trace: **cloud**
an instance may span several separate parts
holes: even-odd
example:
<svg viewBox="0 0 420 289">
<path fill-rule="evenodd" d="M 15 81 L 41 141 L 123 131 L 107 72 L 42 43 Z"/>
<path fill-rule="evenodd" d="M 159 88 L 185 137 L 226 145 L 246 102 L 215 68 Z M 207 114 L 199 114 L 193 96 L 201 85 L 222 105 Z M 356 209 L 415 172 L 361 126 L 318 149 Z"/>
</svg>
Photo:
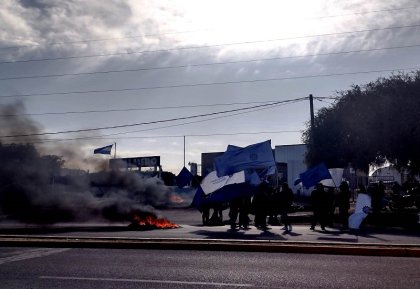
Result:
<svg viewBox="0 0 420 289">
<path fill-rule="evenodd" d="M 98 0 L 22 1 L 5 0 L 0 7 L 0 47 L 23 46 L 11 49 L 0 49 L 0 61 L 70 57 L 62 60 L 0 64 L 0 77 L 57 74 L 159 67 L 277 57 L 284 57 L 413 44 L 413 35 L 418 34 L 416 29 L 400 29 L 318 37 L 305 36 L 413 24 L 418 18 L 416 9 L 372 12 L 414 6 L 408 1 L 346 1 L 280 2 L 261 2 L 191 1 L 102 1 Z M 410 50 L 381 51 L 291 58 L 256 62 L 148 70 L 132 72 L 2 81 L 2 95 L 117 89 L 247 80 L 348 72 L 410 66 L 420 57 L 417 47 Z M 352 83 L 365 82 L 376 78 L 377 74 L 334 77 L 293 79 L 280 81 L 154 89 L 143 89 L 128 91 L 21 97 L 29 112 L 95 110 L 173 106 L 180 104 L 199 104 L 260 101 L 300 97 L 310 94 L 327 96 L 335 91 L 348 88 Z M 225 132 L 227 126 L 243 131 L 242 126 L 251 131 L 275 130 L 275 126 L 303 127 L 308 118 L 306 102 L 286 109 L 265 111 L 236 117 L 162 129 L 150 126 L 139 128 L 137 133 L 126 134 L 130 136 L 176 135 Z M 99 114 L 40 116 L 33 117 L 41 130 L 57 131 L 149 121 L 205 113 L 219 108 L 197 107 L 188 109 L 156 110 Z M 166 141 L 158 139 L 152 144 L 142 140 L 128 141 L 116 137 L 103 142 L 117 142 L 124 156 L 147 154 L 165 155 L 175 172 L 178 165 L 168 151 Z M 231 135 L 208 141 L 207 149 L 222 150 L 228 143 L 245 142 L 240 137 Z M 88 155 L 92 147 L 109 144 L 91 141 L 74 144 Z M 288 136 L 272 135 L 280 142 L 300 142 L 299 133 Z M 101 131 L 114 134 L 123 130 Z M 256 138 L 246 138 L 250 143 L 257 142 Z M 185 49 L 193 46 L 209 46 L 195 49 Z M 120 54 L 113 57 L 100 54 Z M 13 98 L 1 98 L 4 103 Z M 244 42 L 240 45 L 221 45 Z M 206 152 L 206 144 L 199 147 Z M 156 129 L 139 132 L 144 128 Z M 72 57 L 94 55 L 98 57 Z M 214 146 L 212 141 L 218 144 L 219 149 Z"/>
</svg>

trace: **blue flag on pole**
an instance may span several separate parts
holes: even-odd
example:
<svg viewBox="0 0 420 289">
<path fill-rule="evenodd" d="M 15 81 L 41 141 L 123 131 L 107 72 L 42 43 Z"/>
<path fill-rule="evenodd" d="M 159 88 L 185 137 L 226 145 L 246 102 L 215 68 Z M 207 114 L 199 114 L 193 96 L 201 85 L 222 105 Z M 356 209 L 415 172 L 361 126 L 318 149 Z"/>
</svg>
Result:
<svg viewBox="0 0 420 289">
<path fill-rule="evenodd" d="M 178 187 L 181 188 L 189 184 L 193 178 L 193 176 L 189 170 L 185 167 L 183 167 L 179 174 L 176 177 L 176 182 Z"/>
<path fill-rule="evenodd" d="M 228 148 L 223 155 L 215 158 L 214 162 L 218 177 L 234 174 L 233 173 L 252 168 L 263 168 L 273 166 L 275 166 L 275 162 L 271 146 L 271 140 L 267 140 L 267 141 L 247 146 L 248 147 L 240 148 L 235 146 L 229 145 Z"/>
<path fill-rule="evenodd" d="M 111 154 L 112 146 L 113 146 L 112 144 L 110 145 L 103 147 L 95 149 L 94 150 L 94 154 Z"/>
<path fill-rule="evenodd" d="M 331 179 L 331 175 L 328 169 L 325 165 L 326 164 L 322 163 L 315 166 L 300 174 L 300 179 L 302 183 L 305 188 L 309 188 L 315 185 L 319 182 L 325 179 Z"/>
</svg>

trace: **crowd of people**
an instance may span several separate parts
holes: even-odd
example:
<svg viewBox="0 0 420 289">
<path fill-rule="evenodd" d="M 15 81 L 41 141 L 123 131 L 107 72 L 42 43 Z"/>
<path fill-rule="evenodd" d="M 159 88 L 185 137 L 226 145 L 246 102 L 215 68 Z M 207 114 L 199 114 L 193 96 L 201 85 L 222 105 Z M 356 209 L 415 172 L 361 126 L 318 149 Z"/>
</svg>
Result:
<svg viewBox="0 0 420 289">
<path fill-rule="evenodd" d="M 261 230 L 267 230 L 269 225 L 283 225 L 282 229 L 288 232 L 292 231 L 292 226 L 289 215 L 292 210 L 294 195 L 287 183 L 283 183 L 277 188 L 271 185 L 269 181 L 264 181 L 257 188 L 255 194 L 251 197 L 239 197 L 232 200 L 224 206 L 215 207 L 212 217 L 210 219 L 207 211 L 204 215 L 203 224 L 219 225 L 223 223 L 222 209 L 229 208 L 229 223 L 232 230 L 247 230 L 252 223 L 250 215 L 254 216 L 253 223 L 255 227 Z M 337 188 L 327 187 L 320 183 L 317 184 L 310 194 L 310 205 L 313 213 L 310 226 L 310 230 L 314 230 L 318 224 L 322 230 L 326 230 L 326 227 L 332 227 L 338 223 L 341 229 L 345 230 L 349 229 L 349 215 L 351 198 L 356 201 L 347 182 L 343 181 Z M 372 221 L 379 221 L 381 212 L 384 206 L 385 194 L 385 185 L 381 182 L 370 184 L 366 188 L 363 184 L 358 185 L 357 192 L 358 196 L 369 198 L 369 204 L 368 208 L 362 208 L 365 218 L 368 213 Z M 393 187 L 393 191 L 398 189 Z"/>
<path fill-rule="evenodd" d="M 286 183 L 283 183 L 279 189 L 275 189 L 267 179 L 258 186 L 255 194 L 252 198 L 250 197 L 236 198 L 229 203 L 229 222 L 232 230 L 239 229 L 248 229 L 251 223 L 250 214 L 254 214 L 254 224 L 258 229 L 267 230 L 268 228 L 267 224 L 277 224 L 279 221 L 279 216 L 284 225 L 284 229 L 287 233 L 293 229 L 288 217 L 293 201 L 293 192 Z"/>
</svg>

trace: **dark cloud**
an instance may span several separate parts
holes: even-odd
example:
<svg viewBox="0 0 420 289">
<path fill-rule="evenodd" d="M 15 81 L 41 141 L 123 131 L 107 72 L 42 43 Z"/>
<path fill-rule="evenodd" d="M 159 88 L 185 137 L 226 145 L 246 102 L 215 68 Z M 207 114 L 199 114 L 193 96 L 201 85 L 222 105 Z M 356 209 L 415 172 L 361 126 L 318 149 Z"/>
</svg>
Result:
<svg viewBox="0 0 420 289">
<path fill-rule="evenodd" d="M 48 4 L 48 1 L 40 0 L 19 0 L 19 3 L 25 8 L 30 9 L 34 9 L 45 10 L 49 7 L 51 7 L 51 4 Z"/>
</svg>

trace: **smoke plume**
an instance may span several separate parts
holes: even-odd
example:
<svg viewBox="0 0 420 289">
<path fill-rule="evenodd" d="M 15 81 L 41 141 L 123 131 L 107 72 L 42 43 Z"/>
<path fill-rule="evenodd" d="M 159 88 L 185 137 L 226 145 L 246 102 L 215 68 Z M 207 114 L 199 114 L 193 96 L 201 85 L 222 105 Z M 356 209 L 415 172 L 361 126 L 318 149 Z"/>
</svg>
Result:
<svg viewBox="0 0 420 289">
<path fill-rule="evenodd" d="M 24 115 L 24 108 L 21 102 L 7 105 L 0 105 L 0 115 L 4 116 L 0 128 L 0 219 L 8 219 L 31 223 L 50 223 L 72 221 L 102 220 L 117 221 L 131 221 L 134 214 L 153 214 L 156 208 L 161 208 L 169 205 L 171 190 L 164 185 L 162 181 L 156 178 L 143 176 L 135 172 L 107 171 L 103 170 L 95 173 L 88 173 L 83 166 L 76 170 L 63 169 L 67 161 L 65 156 L 71 156 L 73 163 L 88 165 L 87 157 L 77 160 L 78 153 L 69 146 L 57 144 L 50 150 L 58 153 L 48 154 L 36 144 L 41 139 L 37 137 L 18 137 L 17 135 L 35 134 L 42 131 L 41 126 Z M 102 162 L 98 165 L 104 166 Z"/>
</svg>

